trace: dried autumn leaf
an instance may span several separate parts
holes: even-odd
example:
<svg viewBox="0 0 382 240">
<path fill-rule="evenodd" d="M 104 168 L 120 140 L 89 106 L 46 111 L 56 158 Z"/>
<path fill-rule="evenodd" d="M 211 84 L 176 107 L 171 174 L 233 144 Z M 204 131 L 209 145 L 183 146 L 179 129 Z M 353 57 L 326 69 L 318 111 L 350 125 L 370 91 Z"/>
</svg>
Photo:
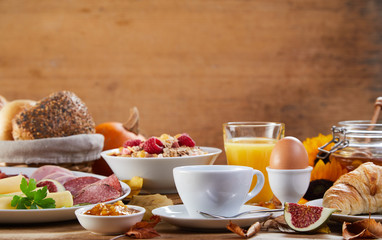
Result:
<svg viewBox="0 0 382 240">
<path fill-rule="evenodd" d="M 162 219 L 158 216 L 154 215 L 149 219 L 152 221 L 148 222 L 142 221 L 137 223 L 130 228 L 128 232 L 125 233 L 126 236 L 138 239 L 147 239 L 156 237 L 160 236 L 154 228 L 161 220 Z"/>
<path fill-rule="evenodd" d="M 275 217 L 272 217 L 264 222 L 262 224 L 262 230 L 266 231 L 273 230 L 279 230 L 280 232 L 287 233 L 292 233 L 296 232 L 296 231 L 289 227 L 285 220 L 284 215 L 280 215 L 280 216 L 273 218 Z M 319 228 L 316 231 L 315 229 L 315 233 L 331 233 L 329 226 L 326 223 Z"/>
<path fill-rule="evenodd" d="M 326 223 L 324 224 L 314 231 L 316 233 L 320 233 L 327 234 L 331 233 L 331 231 L 328 225 Z"/>
<path fill-rule="evenodd" d="M 270 230 L 268 229 L 273 229 L 278 230 L 282 232 L 288 233 L 292 233 L 295 232 L 294 230 L 289 227 L 285 220 L 284 215 L 280 215 L 279 217 L 273 218 L 273 217 L 269 219 L 262 224 L 263 229 L 266 231 Z"/>
<path fill-rule="evenodd" d="M 248 230 L 243 229 L 238 225 L 231 222 L 231 220 L 227 226 L 227 229 L 235 233 L 244 238 L 249 238 L 253 236 L 258 232 L 259 232 L 261 228 L 261 224 L 258 222 L 256 222 L 249 227 Z"/>
<path fill-rule="evenodd" d="M 368 238 L 382 238 L 382 227 L 381 223 L 377 223 L 374 219 L 365 219 L 363 220 L 357 221 L 353 223 L 344 222 L 343 224 L 342 231 L 343 238 L 346 240 L 354 239 L 359 238 L 359 239 Z"/>
<path fill-rule="evenodd" d="M 150 195 L 137 195 L 133 196 L 129 203 L 131 205 L 141 206 L 142 207 L 146 209 L 146 211 L 143 218 L 144 221 L 148 221 L 152 216 L 152 210 L 156 208 L 166 206 L 173 205 L 173 201 L 166 196 L 167 195 L 156 194 L 152 194 Z"/>
</svg>

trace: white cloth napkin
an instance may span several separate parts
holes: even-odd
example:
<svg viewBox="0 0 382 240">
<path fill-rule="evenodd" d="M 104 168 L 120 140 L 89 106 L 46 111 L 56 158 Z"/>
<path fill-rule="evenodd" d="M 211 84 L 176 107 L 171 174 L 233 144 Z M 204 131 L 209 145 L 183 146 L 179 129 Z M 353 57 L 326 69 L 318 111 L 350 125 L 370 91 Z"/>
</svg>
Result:
<svg viewBox="0 0 382 240">
<path fill-rule="evenodd" d="M 103 148 L 104 136 L 100 134 L 81 134 L 72 136 L 31 140 L 7 141 L 0 141 L 0 162 L 30 164 L 53 164 L 78 163 L 92 161 L 100 158 L 100 154 Z"/>
</svg>

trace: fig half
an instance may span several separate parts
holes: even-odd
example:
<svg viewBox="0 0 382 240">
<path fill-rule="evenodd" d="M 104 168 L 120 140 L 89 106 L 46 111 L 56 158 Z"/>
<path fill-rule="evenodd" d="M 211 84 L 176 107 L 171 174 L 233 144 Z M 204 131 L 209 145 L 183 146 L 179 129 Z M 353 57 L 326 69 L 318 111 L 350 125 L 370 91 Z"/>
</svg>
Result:
<svg viewBox="0 0 382 240">
<path fill-rule="evenodd" d="M 310 232 L 318 229 L 328 220 L 332 213 L 337 211 L 336 209 L 328 208 L 313 206 L 305 205 L 294 203 L 284 203 L 284 216 L 285 220 L 289 227 L 296 231 L 301 232 Z"/>
<path fill-rule="evenodd" d="M 36 185 L 38 187 L 42 187 L 47 186 L 48 192 L 52 193 L 55 192 L 62 192 L 66 190 L 64 186 L 62 184 L 55 180 L 51 179 L 43 179 L 39 181 L 38 181 Z"/>
</svg>

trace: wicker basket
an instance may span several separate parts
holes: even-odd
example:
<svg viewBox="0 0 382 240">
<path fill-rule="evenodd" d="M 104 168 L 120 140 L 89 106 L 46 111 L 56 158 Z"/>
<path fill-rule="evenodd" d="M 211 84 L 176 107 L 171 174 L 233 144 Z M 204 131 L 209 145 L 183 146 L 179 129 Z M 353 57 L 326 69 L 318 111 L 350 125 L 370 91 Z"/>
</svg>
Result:
<svg viewBox="0 0 382 240">
<path fill-rule="evenodd" d="M 81 134 L 66 137 L 39 139 L 35 140 L 15 141 L 0 141 L 0 162 L 3 162 L 7 166 L 18 166 L 39 167 L 45 165 L 57 165 L 74 171 L 91 172 L 93 163 L 95 160 L 99 159 L 103 147 L 104 139 L 103 135 L 99 134 Z"/>
</svg>

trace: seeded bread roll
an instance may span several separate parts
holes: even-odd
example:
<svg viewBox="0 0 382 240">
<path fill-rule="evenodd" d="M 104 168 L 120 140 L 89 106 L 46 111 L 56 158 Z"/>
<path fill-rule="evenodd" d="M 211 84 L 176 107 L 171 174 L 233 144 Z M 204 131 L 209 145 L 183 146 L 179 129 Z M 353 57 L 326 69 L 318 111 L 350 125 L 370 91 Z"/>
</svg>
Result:
<svg viewBox="0 0 382 240">
<path fill-rule="evenodd" d="M 52 94 L 38 102 L 34 107 L 22 111 L 17 115 L 16 115 L 12 122 L 13 129 L 12 133 L 15 140 L 27 140 L 56 137 L 62 137 L 80 134 L 90 134 L 95 133 L 95 123 L 86 106 L 74 93 L 67 91 L 61 91 Z"/>
</svg>

